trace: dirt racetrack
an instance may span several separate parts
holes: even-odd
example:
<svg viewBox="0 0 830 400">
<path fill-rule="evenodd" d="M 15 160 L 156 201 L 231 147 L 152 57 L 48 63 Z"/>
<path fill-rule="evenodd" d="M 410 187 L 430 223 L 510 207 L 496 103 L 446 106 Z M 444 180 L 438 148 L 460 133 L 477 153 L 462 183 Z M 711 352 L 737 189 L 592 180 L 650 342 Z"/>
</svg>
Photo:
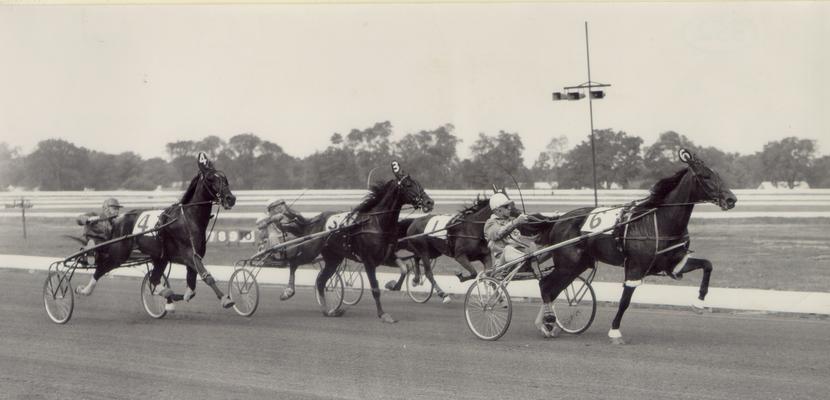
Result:
<svg viewBox="0 0 830 400">
<path fill-rule="evenodd" d="M 47 320 L 41 300 L 44 272 L 0 270 L 1 312 L 3 323 L 0 327 L 0 398 L 23 399 L 283 399 L 368 399 L 503 398 L 520 399 L 563 398 L 586 399 L 764 399 L 825 398 L 830 389 L 830 360 L 828 356 L 830 320 L 777 315 L 710 313 L 699 316 L 681 309 L 631 308 L 621 328 L 630 344 L 621 347 L 609 344 L 606 335 L 615 307 L 601 304 L 594 325 L 585 334 L 544 341 L 531 324 L 538 304 L 517 303 L 509 332 L 498 342 L 479 341 L 468 331 L 463 318 L 463 298 L 446 306 L 434 301 L 421 306 L 398 294 L 383 293 L 385 309 L 401 321 L 391 326 L 379 323 L 369 296 L 338 319 L 322 317 L 310 288 L 300 288 L 294 299 L 280 303 L 278 286 L 263 287 L 260 308 L 251 319 L 223 310 L 202 284 L 193 303 L 180 305 L 177 313 L 156 321 L 145 315 L 139 301 L 139 280 L 121 277 L 102 280 L 92 297 L 76 299 L 75 315 L 67 325 L 58 326 Z"/>
</svg>

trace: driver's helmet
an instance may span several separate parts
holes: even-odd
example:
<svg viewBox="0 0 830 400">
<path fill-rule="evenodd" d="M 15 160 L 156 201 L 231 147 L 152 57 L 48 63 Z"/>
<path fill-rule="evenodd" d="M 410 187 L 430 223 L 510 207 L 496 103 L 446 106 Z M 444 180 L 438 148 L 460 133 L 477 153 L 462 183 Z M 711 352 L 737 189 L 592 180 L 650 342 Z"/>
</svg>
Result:
<svg viewBox="0 0 830 400">
<path fill-rule="evenodd" d="M 102 211 L 105 216 L 113 216 L 118 214 L 120 210 L 123 206 L 119 203 L 117 199 L 113 198 L 107 198 L 102 205 Z"/>
<path fill-rule="evenodd" d="M 506 205 L 513 204 L 513 202 L 506 194 L 502 193 L 495 193 L 489 200 L 489 205 L 491 210 L 495 210 L 495 209 Z"/>
<path fill-rule="evenodd" d="M 269 201 L 266 208 L 269 211 L 274 208 L 286 204 L 284 200 L 279 198 L 275 198 L 270 200 Z"/>
</svg>

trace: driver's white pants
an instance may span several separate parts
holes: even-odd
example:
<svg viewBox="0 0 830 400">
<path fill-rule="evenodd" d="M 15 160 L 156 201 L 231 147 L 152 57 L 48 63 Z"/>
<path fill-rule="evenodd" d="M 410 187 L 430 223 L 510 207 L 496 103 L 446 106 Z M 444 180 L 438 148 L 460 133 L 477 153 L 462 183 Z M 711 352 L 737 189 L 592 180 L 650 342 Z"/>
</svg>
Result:
<svg viewBox="0 0 830 400">
<path fill-rule="evenodd" d="M 511 261 L 518 259 L 526 255 L 525 253 L 511 245 L 506 245 L 503 250 L 499 257 L 495 260 L 497 267 Z"/>
</svg>

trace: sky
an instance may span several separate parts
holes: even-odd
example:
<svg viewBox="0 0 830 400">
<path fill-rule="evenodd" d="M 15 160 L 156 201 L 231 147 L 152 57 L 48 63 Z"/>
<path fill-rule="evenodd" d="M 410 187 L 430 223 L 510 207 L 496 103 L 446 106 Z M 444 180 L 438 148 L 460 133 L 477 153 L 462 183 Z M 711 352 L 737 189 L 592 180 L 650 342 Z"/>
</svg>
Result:
<svg viewBox="0 0 830 400">
<path fill-rule="evenodd" d="M 552 102 L 550 93 L 587 81 L 585 25 L 588 21 L 592 81 L 611 84 L 606 97 L 593 102 L 594 128 L 621 130 L 641 137 L 648 146 L 663 132 L 673 130 L 701 145 L 744 154 L 760 151 L 765 143 L 791 136 L 817 140 L 819 154 L 830 154 L 830 6 L 827 2 L 658 3 L 358 4 L 147 6 L 0 6 L 0 140 L 29 154 L 40 140 L 60 137 L 87 148 L 112 153 L 131 151 L 146 157 L 166 157 L 164 144 L 178 140 L 198 140 L 211 134 L 226 139 L 246 131 L 280 145 L 287 153 L 301 158 L 326 148 L 333 133 L 368 128 L 378 121 L 392 121 L 395 138 L 452 123 L 461 142 L 458 155 L 466 158 L 479 133 L 495 136 L 500 130 L 519 133 L 525 146 L 524 162 L 529 166 L 552 137 L 566 136 L 571 147 L 586 139 L 590 129 L 588 101 Z"/>
</svg>

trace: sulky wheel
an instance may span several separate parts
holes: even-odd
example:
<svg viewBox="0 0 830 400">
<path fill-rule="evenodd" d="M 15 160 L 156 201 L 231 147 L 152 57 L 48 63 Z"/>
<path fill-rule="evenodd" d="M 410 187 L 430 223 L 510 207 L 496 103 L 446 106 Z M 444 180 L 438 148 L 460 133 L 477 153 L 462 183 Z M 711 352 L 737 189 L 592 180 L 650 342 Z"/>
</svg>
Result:
<svg viewBox="0 0 830 400">
<path fill-rule="evenodd" d="M 581 277 L 578 277 L 563 290 L 554 302 L 553 306 L 556 317 L 556 322 L 563 331 L 573 334 L 579 334 L 587 330 L 593 322 L 596 312 L 596 298 L 595 293 L 590 283 Z"/>
<path fill-rule="evenodd" d="M 506 288 L 497 280 L 487 277 L 476 279 L 467 291 L 464 307 L 467 324 L 474 335 L 483 340 L 497 340 L 507 332 L 512 316 L 512 303 Z"/>
<path fill-rule="evenodd" d="M 44 304 L 47 314 L 52 321 L 58 324 L 64 324 L 71 318 L 74 307 L 74 292 L 66 275 L 59 272 L 50 272 L 44 284 L 43 293 Z"/>
<path fill-rule="evenodd" d="M 157 286 L 150 283 L 150 276 L 153 271 L 147 271 L 141 284 L 141 299 L 144 309 L 152 318 L 159 319 L 164 317 L 167 313 L 165 306 L 169 300 L 158 294 Z M 170 287 L 169 282 L 166 276 L 162 276 L 161 279 L 165 287 Z"/>
<path fill-rule="evenodd" d="M 420 274 L 420 279 L 418 283 L 415 283 L 414 279 L 415 275 L 413 271 L 415 267 L 413 259 L 407 260 L 407 273 L 405 282 L 407 295 L 417 303 L 425 303 L 430 299 L 434 291 L 433 283 L 428 279 L 424 273 Z"/>
<path fill-rule="evenodd" d="M 250 270 L 243 268 L 239 268 L 234 271 L 229 279 L 228 293 L 231 299 L 236 303 L 232 307 L 239 315 L 247 317 L 252 316 L 258 307 L 259 297 L 259 289 L 257 280 Z"/>
<path fill-rule="evenodd" d="M 364 283 L 363 276 L 361 272 L 360 264 L 354 262 L 350 262 L 344 259 L 340 267 L 339 272 L 344 284 L 344 292 L 343 303 L 347 305 L 355 305 L 361 300 L 364 288 Z"/>
<path fill-rule="evenodd" d="M 334 311 L 340 309 L 344 301 L 344 284 L 339 272 L 333 274 L 326 283 L 325 289 L 325 293 L 328 310 L 326 311 Z M 316 286 L 314 290 L 318 305 L 321 304 L 321 300 L 317 291 Z"/>
</svg>

